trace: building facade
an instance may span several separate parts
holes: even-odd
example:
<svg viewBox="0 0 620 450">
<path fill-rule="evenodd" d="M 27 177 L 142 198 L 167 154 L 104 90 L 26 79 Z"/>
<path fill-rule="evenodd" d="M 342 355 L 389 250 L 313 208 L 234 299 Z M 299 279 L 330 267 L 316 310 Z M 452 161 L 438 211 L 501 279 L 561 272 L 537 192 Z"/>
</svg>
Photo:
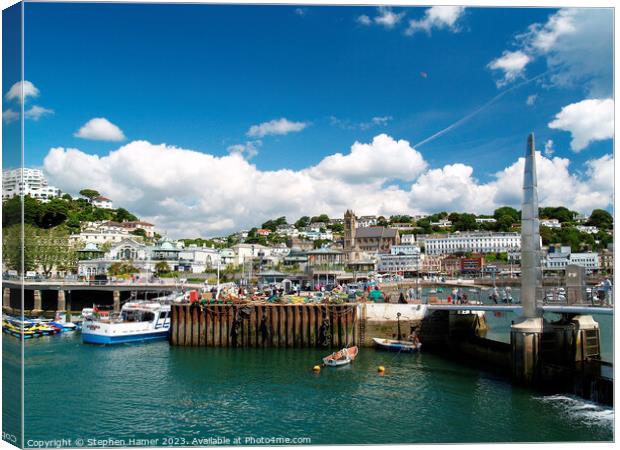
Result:
<svg viewBox="0 0 620 450">
<path fill-rule="evenodd" d="M 92 205 L 98 208 L 107 209 L 114 209 L 113 204 L 111 199 L 102 196 L 98 197 L 97 197 L 92 200 Z"/>
<path fill-rule="evenodd" d="M 16 196 L 26 195 L 41 201 L 46 202 L 53 198 L 61 196 L 61 190 L 53 186 L 49 186 L 48 182 L 43 173 L 40 169 L 22 168 L 3 171 L 2 186 L 2 196 L 3 200 L 12 198 Z"/>
<path fill-rule="evenodd" d="M 390 248 L 390 253 L 382 253 L 378 255 L 377 265 L 377 269 L 379 272 L 398 273 L 404 275 L 407 273 L 416 273 L 420 271 L 421 265 L 421 252 L 419 247 L 415 245 L 395 245 Z"/>
<path fill-rule="evenodd" d="M 434 235 L 425 239 L 425 246 L 426 254 L 431 255 L 444 255 L 458 253 L 491 253 L 519 251 L 521 247 L 521 234 L 509 232 L 503 233 L 488 233 L 480 232 L 478 233 L 455 233 L 442 236 Z"/>
<path fill-rule="evenodd" d="M 570 247 L 562 246 L 564 247 L 550 247 L 548 252 L 544 259 L 543 264 L 544 270 L 559 271 L 564 271 L 568 265 L 576 265 L 584 268 L 589 272 L 594 272 L 601 269 L 601 260 L 599 254 L 595 252 L 577 253 L 572 253 Z"/>
</svg>

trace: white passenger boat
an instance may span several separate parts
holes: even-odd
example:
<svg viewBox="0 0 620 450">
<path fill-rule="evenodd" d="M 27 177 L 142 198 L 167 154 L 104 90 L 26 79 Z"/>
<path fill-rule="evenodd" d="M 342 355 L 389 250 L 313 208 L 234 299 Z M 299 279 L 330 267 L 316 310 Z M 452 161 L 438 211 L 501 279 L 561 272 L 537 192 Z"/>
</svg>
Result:
<svg viewBox="0 0 620 450">
<path fill-rule="evenodd" d="M 170 304 L 164 304 L 153 301 L 142 301 L 138 302 L 129 302 L 123 305 L 120 314 L 114 314 L 106 311 L 99 313 L 96 309 L 91 317 L 85 319 L 82 325 L 82 342 L 93 344 L 114 344 L 155 340 L 168 338 L 170 326 L 170 315 L 171 309 Z"/>
</svg>

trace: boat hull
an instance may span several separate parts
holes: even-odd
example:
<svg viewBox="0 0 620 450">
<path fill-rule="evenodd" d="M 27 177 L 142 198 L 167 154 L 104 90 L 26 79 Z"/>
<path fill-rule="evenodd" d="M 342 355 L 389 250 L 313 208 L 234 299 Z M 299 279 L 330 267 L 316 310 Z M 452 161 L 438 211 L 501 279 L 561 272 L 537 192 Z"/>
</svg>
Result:
<svg viewBox="0 0 620 450">
<path fill-rule="evenodd" d="M 343 366 L 352 363 L 358 354 L 358 350 L 357 346 L 355 346 L 350 348 L 342 350 L 324 358 L 323 359 L 324 365 L 334 367 Z M 338 358 L 334 358 L 335 355 Z"/>
<path fill-rule="evenodd" d="M 156 331 L 143 333 L 114 336 L 98 334 L 86 333 L 82 332 L 82 339 L 83 343 L 92 344 L 107 345 L 149 341 L 158 340 L 164 340 L 168 338 L 169 334 L 169 330 L 164 330 L 162 331 Z"/>
<path fill-rule="evenodd" d="M 412 343 L 404 341 L 399 341 L 377 338 L 373 338 L 375 345 L 379 348 L 384 350 L 402 352 L 407 352 L 411 353 L 419 351 L 421 344 L 415 345 Z"/>
</svg>

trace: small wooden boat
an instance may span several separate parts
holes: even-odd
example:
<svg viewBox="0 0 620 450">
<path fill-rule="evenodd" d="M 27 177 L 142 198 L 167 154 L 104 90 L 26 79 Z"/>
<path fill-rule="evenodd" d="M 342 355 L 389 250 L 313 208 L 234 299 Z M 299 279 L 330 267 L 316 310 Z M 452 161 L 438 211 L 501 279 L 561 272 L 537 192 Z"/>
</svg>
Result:
<svg viewBox="0 0 620 450">
<path fill-rule="evenodd" d="M 422 344 L 420 343 L 414 344 L 413 342 L 409 341 L 396 340 L 379 338 L 373 338 L 374 343 L 378 348 L 391 351 L 406 352 L 416 352 L 421 348 Z"/>
<path fill-rule="evenodd" d="M 354 360 L 358 353 L 358 346 L 354 346 L 349 348 L 345 348 L 328 356 L 322 359 L 325 365 L 334 367 L 349 364 Z"/>
</svg>

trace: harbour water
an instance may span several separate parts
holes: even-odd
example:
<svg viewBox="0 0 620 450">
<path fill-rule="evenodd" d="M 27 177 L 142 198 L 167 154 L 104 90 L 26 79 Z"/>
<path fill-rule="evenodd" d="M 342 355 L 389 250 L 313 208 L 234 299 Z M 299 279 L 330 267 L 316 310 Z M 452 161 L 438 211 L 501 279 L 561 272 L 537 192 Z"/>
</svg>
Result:
<svg viewBox="0 0 620 450">
<path fill-rule="evenodd" d="M 596 441 L 613 440 L 613 410 L 569 396 L 547 396 L 511 385 L 509 381 L 482 370 L 464 366 L 429 353 L 399 355 L 363 348 L 354 364 L 340 369 L 323 368 L 319 375 L 310 370 L 327 351 L 318 349 L 247 349 L 171 347 L 166 341 L 110 347 L 82 345 L 79 334 L 44 337 L 26 343 L 25 358 L 26 446 L 35 446 L 39 440 L 63 439 L 75 446 L 80 438 L 83 446 L 141 444 L 131 439 L 156 439 L 155 445 L 203 445 L 229 438 L 231 443 L 262 443 L 253 439 L 303 439 L 297 442 L 316 444 Z M 19 342 L 6 335 L 3 340 L 3 354 L 19 355 Z M 14 387 L 5 382 L 3 386 L 5 401 L 17 398 Z M 13 417 L 5 417 L 5 430 L 18 425 Z M 13 364 L 19 361 L 18 357 L 5 359 L 5 372 Z M 377 373 L 378 364 L 387 367 L 384 377 Z"/>
</svg>

